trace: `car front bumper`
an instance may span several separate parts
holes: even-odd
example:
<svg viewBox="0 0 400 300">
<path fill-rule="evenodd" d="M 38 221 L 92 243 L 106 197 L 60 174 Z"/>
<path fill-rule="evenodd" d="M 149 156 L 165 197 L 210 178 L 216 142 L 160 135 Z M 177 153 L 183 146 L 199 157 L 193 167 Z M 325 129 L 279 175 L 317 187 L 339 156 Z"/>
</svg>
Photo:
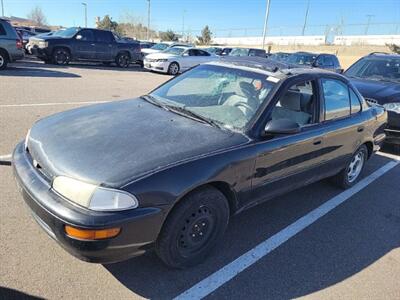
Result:
<svg viewBox="0 0 400 300">
<path fill-rule="evenodd" d="M 148 60 L 144 59 L 144 68 L 148 70 L 159 72 L 166 73 L 168 72 L 169 62 L 149 62 Z"/>
<path fill-rule="evenodd" d="M 101 212 L 85 209 L 74 204 L 65 199 L 52 190 L 50 181 L 37 169 L 33 166 L 31 157 L 24 147 L 23 143 L 19 143 L 14 151 L 13 156 L 13 167 L 16 180 L 25 201 L 29 207 L 34 218 L 44 230 L 66 250 L 81 260 L 98 263 L 110 263 L 124 260 L 142 254 L 153 246 L 163 222 L 164 218 L 161 208 L 144 208 L 115 212 Z M 95 230 L 120 227 L 121 231 L 116 237 L 102 240 L 79 240 L 68 236 L 65 232 L 66 225 L 84 229 L 91 229 Z"/>
</svg>

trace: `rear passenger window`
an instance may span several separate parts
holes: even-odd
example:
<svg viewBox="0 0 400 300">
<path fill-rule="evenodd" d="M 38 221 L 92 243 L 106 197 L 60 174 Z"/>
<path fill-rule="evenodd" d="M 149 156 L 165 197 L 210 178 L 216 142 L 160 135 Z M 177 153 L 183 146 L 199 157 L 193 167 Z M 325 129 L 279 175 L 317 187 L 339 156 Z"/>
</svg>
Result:
<svg viewBox="0 0 400 300">
<path fill-rule="evenodd" d="M 322 79 L 322 83 L 323 91 L 325 102 L 325 120 L 330 120 L 345 117 L 350 115 L 350 106 L 349 91 L 348 86 L 344 83 L 338 80 L 330 79 Z"/>
<path fill-rule="evenodd" d="M 6 35 L 6 32 L 2 24 L 0 24 L 0 37 L 2 35 Z"/>
<path fill-rule="evenodd" d="M 98 31 L 95 32 L 96 40 L 96 41 L 101 42 L 109 43 L 113 41 L 113 37 L 111 32 L 103 31 L 98 30 Z"/>
<path fill-rule="evenodd" d="M 352 114 L 357 113 L 361 111 L 361 104 L 359 99 L 355 92 L 351 89 L 350 90 L 351 109 L 351 112 Z"/>
</svg>

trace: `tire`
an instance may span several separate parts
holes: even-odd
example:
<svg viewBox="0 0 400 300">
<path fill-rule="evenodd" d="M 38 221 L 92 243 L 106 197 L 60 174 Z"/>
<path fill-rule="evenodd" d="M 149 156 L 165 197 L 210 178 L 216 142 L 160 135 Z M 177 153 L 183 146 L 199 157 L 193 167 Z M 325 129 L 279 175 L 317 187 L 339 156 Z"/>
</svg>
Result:
<svg viewBox="0 0 400 300">
<path fill-rule="evenodd" d="M 210 252 L 221 239 L 227 227 L 229 220 L 229 208 L 227 200 L 223 194 L 218 190 L 212 187 L 205 187 L 190 194 L 180 201 L 169 215 L 156 242 L 155 248 L 157 254 L 166 265 L 173 268 L 184 268 L 196 265 L 201 262 L 208 256 Z"/>
<path fill-rule="evenodd" d="M 71 56 L 69 50 L 64 48 L 56 48 L 53 52 L 52 56 L 52 60 L 54 64 L 59 65 L 68 65 L 71 59 Z"/>
<path fill-rule="evenodd" d="M 3 51 L 5 50 L 0 50 L 0 70 L 2 70 L 6 69 L 7 66 L 9 61 L 7 52 Z"/>
<path fill-rule="evenodd" d="M 115 61 L 118 67 L 123 68 L 128 68 L 130 64 L 130 55 L 127 53 L 123 52 L 118 54 Z"/>
<path fill-rule="evenodd" d="M 178 63 L 177 62 L 173 62 L 169 65 L 168 70 L 168 74 L 171 75 L 177 75 L 179 72 L 180 68 Z"/>
<path fill-rule="evenodd" d="M 361 145 L 353 155 L 351 159 L 348 163 L 345 169 L 344 169 L 339 173 L 332 178 L 335 184 L 345 189 L 349 188 L 356 184 L 363 169 L 366 161 L 368 158 L 368 150 L 365 145 Z"/>
</svg>

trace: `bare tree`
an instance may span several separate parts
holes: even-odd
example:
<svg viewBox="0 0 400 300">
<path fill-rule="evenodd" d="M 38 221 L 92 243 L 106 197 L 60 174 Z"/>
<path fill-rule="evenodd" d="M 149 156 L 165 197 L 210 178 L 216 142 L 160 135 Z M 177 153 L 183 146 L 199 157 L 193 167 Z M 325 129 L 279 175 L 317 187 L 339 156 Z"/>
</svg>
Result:
<svg viewBox="0 0 400 300">
<path fill-rule="evenodd" d="M 39 6 L 37 6 L 33 8 L 27 16 L 27 18 L 35 22 L 38 26 L 42 26 L 47 24 L 46 16 L 44 14 L 42 10 Z"/>
</svg>

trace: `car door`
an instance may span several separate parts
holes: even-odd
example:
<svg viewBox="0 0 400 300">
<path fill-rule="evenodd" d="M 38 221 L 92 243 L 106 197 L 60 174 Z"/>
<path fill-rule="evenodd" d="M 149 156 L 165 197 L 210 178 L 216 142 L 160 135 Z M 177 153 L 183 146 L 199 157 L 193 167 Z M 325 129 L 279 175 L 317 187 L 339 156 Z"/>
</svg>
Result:
<svg viewBox="0 0 400 300">
<path fill-rule="evenodd" d="M 320 100 L 318 88 L 318 83 L 316 78 L 311 78 L 293 82 L 283 89 L 277 101 L 273 104 L 267 120 L 289 119 L 300 124 L 302 130 L 298 133 L 292 134 L 284 134 L 264 137 L 257 145 L 257 156 L 255 164 L 255 168 L 254 177 L 252 181 L 254 199 L 258 199 L 269 198 L 281 193 L 314 181 L 324 174 L 318 172 L 318 167 L 321 163 L 320 157 L 324 142 L 324 131 L 319 121 L 320 115 Z"/>
<path fill-rule="evenodd" d="M 189 49 L 184 51 L 180 59 L 180 67 L 181 71 L 184 71 L 196 65 L 197 60 L 196 56 L 197 54 L 196 49 Z"/>
<path fill-rule="evenodd" d="M 95 58 L 96 53 L 95 46 L 95 38 L 93 30 L 89 29 L 82 29 L 75 35 L 74 39 L 74 48 L 75 50 L 73 54 L 74 58 L 77 59 L 90 60 L 94 60 Z"/>
<path fill-rule="evenodd" d="M 335 78 L 331 78 L 327 76 L 319 79 L 321 90 L 323 109 L 324 143 L 324 147 L 321 158 L 324 163 L 324 168 L 328 170 L 339 170 L 344 168 L 348 160 L 360 145 L 363 141 L 364 133 L 365 128 L 363 124 L 365 121 L 362 112 L 362 108 L 357 95 L 348 84 L 346 81 Z"/>
<path fill-rule="evenodd" d="M 95 33 L 95 56 L 96 60 L 103 61 L 111 61 L 113 57 L 112 55 L 113 53 L 113 44 L 115 41 L 113 36 L 111 32 L 102 30 L 97 30 L 93 33 Z"/>
</svg>

